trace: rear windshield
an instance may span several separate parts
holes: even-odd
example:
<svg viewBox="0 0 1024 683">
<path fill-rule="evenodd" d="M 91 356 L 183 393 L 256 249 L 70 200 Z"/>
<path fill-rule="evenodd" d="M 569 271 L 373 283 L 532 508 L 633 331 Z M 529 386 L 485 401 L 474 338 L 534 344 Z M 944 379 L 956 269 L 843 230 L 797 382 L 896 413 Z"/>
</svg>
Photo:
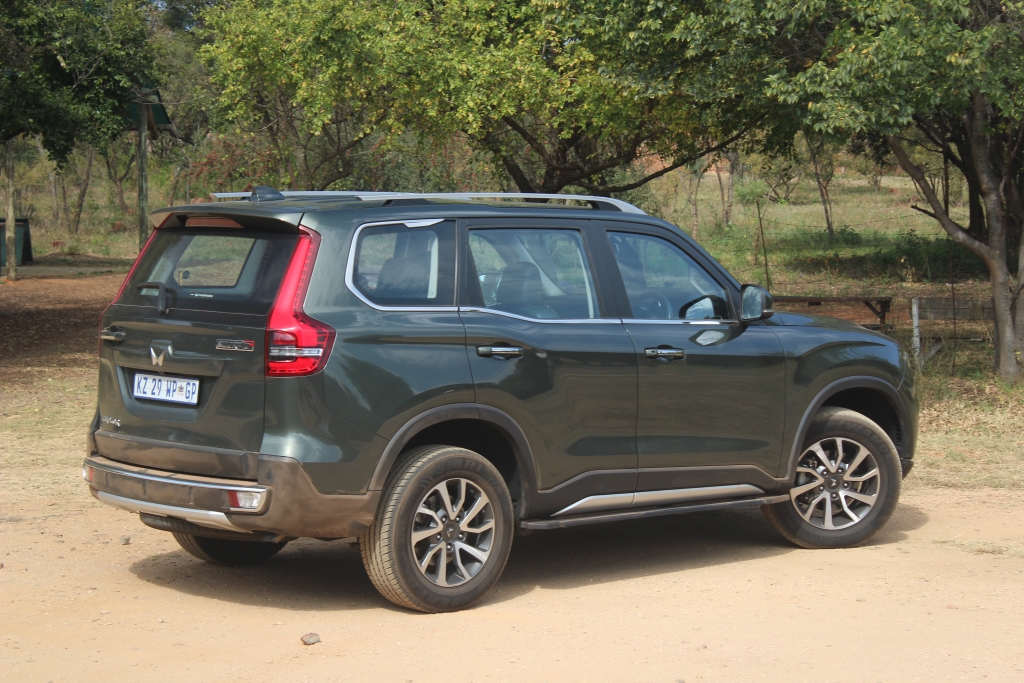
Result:
<svg viewBox="0 0 1024 683">
<path fill-rule="evenodd" d="M 166 288 L 168 308 L 265 315 L 269 312 L 293 251 L 297 235 L 282 233 L 164 229 L 155 236 L 118 303 L 129 305 L 156 306 L 160 283 Z"/>
</svg>

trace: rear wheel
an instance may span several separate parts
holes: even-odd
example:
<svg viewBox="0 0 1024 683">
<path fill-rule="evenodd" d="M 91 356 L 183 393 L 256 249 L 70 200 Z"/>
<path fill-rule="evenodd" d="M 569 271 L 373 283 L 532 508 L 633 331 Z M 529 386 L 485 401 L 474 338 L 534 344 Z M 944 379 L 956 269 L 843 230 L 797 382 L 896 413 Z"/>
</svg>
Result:
<svg viewBox="0 0 1024 683">
<path fill-rule="evenodd" d="M 797 463 L 795 484 L 787 501 L 763 507 L 765 515 L 779 533 L 792 542 L 805 548 L 830 548 L 847 547 L 863 543 L 875 535 L 889 519 L 898 501 L 901 485 L 901 466 L 896 448 L 886 433 L 875 423 L 860 413 L 837 407 L 821 409 L 813 420 Z"/>
<path fill-rule="evenodd" d="M 201 560 L 214 564 L 224 566 L 242 566 L 255 564 L 269 559 L 275 555 L 285 546 L 287 542 L 277 543 L 254 541 L 245 541 L 197 536 L 176 532 L 172 534 L 180 546 L 188 553 Z"/>
<path fill-rule="evenodd" d="M 510 551 L 513 527 L 512 500 L 503 479 L 495 467 L 480 455 L 465 449 L 446 446 L 427 446 L 410 451 L 397 466 L 384 491 L 378 516 L 359 542 L 363 561 L 371 581 L 384 597 L 398 605 L 424 612 L 455 611 L 469 606 L 483 596 L 501 575 Z"/>
</svg>

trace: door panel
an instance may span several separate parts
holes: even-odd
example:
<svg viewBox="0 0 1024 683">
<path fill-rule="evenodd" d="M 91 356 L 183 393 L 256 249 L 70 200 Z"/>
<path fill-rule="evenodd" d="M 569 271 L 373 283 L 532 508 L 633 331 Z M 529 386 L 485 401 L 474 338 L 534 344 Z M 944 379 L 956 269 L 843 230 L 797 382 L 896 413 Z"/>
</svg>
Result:
<svg viewBox="0 0 1024 683">
<path fill-rule="evenodd" d="M 635 434 L 636 416 L 636 365 L 633 346 L 622 325 L 615 321 L 578 322 L 569 324 L 533 322 L 481 310 L 465 310 L 460 314 L 465 327 L 477 402 L 500 409 L 512 417 L 526 433 L 537 464 L 539 489 L 550 489 L 582 473 L 594 470 L 636 468 L 637 462 Z M 518 357 L 478 356 L 477 346 L 519 347 L 523 352 Z"/>
<path fill-rule="evenodd" d="M 736 293 L 704 267 L 682 242 L 655 229 L 638 227 L 634 230 L 607 230 L 607 249 L 620 277 L 615 283 L 630 308 L 624 323 L 637 353 L 639 396 L 637 430 L 639 467 L 644 474 L 640 491 L 671 487 L 679 479 L 670 468 L 701 468 L 750 464 L 774 474 L 780 458 L 784 416 L 784 360 L 781 345 L 771 328 L 762 324 L 744 325 L 736 321 L 731 307 Z M 745 477 L 743 467 L 735 470 L 738 482 Z M 661 473 L 646 472 L 652 468 L 669 468 Z"/>
<path fill-rule="evenodd" d="M 784 360 L 780 343 L 769 327 L 763 325 L 666 323 L 630 320 L 626 325 L 637 350 L 639 386 L 638 434 L 639 468 L 699 467 L 751 464 L 771 473 L 777 472 L 784 421 Z M 660 346 L 684 351 L 685 358 L 677 360 L 651 359 L 644 350 Z M 649 481 L 655 489 L 659 482 Z"/>
<path fill-rule="evenodd" d="M 467 249 L 467 305 L 461 308 L 477 402 L 500 409 L 510 415 L 525 432 L 534 455 L 540 490 L 550 490 L 586 472 L 616 470 L 612 479 L 626 492 L 634 489 L 636 461 L 636 361 L 632 342 L 618 318 L 604 318 L 595 272 L 583 234 L 584 222 L 540 220 L 508 224 L 476 222 L 463 235 Z M 590 495 L 586 481 L 605 482 L 603 477 L 581 477 L 580 497 Z"/>
</svg>

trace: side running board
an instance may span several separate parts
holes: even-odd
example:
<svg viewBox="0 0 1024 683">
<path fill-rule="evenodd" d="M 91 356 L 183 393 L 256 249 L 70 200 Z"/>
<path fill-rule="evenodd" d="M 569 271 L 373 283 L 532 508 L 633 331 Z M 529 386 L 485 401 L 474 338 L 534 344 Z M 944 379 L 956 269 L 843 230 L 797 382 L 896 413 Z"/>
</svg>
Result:
<svg viewBox="0 0 1024 683">
<path fill-rule="evenodd" d="M 681 505 L 655 508 L 637 509 L 562 517 L 553 519 L 531 520 L 522 520 L 519 524 L 520 528 L 541 530 L 571 527 L 591 524 L 665 516 L 696 512 L 773 504 L 789 500 L 789 494 L 780 494 L 743 499 Z"/>
</svg>

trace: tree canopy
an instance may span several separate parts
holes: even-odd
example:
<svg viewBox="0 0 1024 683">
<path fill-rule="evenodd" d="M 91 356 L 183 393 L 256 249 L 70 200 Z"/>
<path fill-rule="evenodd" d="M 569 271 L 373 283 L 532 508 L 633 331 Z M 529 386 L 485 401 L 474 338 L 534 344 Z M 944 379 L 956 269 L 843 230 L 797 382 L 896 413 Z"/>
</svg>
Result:
<svg viewBox="0 0 1024 683">
<path fill-rule="evenodd" d="M 155 61 L 140 4 L 131 0 L 6 0 L 0 12 L 0 139 L 5 141 L 23 134 L 40 135 L 47 151 L 54 160 L 60 162 L 67 158 L 79 138 L 101 139 L 112 137 L 124 128 L 125 105 L 135 97 L 135 88 L 140 84 L 153 81 Z"/>
</svg>

